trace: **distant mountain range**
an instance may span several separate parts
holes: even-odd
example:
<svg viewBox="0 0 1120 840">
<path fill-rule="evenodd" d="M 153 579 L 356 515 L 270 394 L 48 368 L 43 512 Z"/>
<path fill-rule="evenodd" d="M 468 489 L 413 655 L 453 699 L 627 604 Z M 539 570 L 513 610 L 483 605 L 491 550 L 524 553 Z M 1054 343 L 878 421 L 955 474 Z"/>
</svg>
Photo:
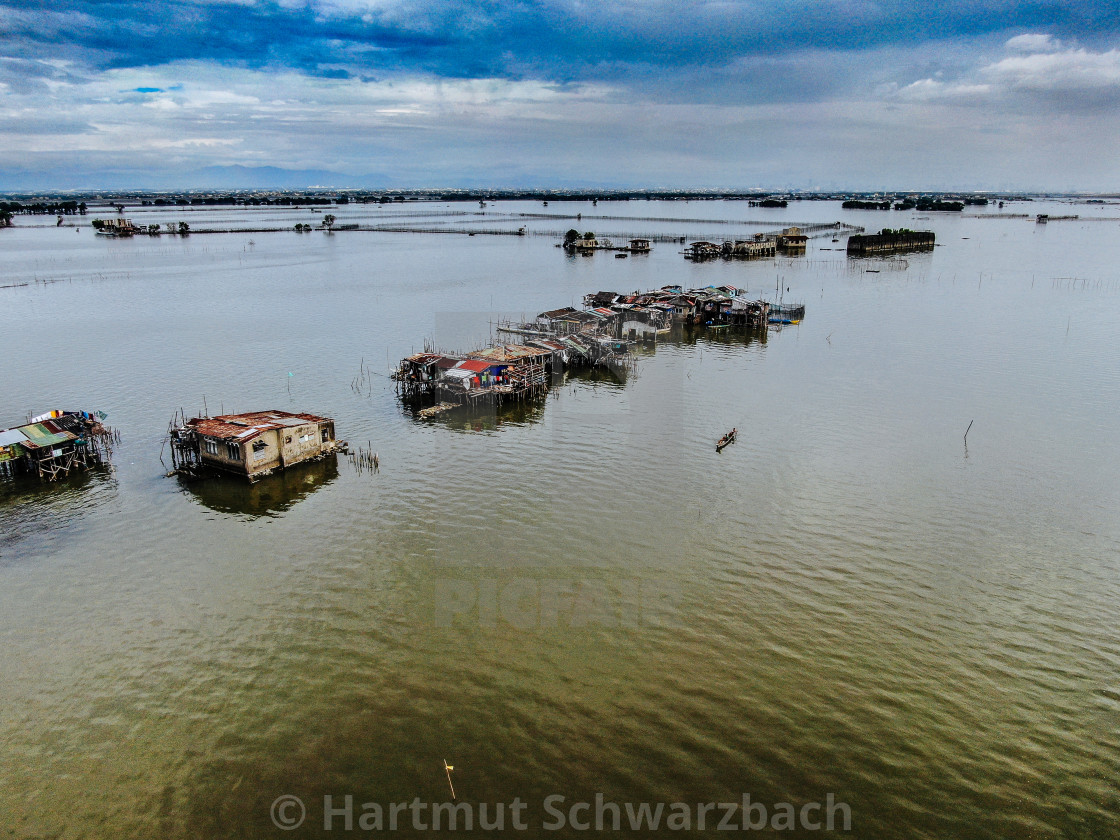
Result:
<svg viewBox="0 0 1120 840">
<path fill-rule="evenodd" d="M 0 191 L 78 190 L 177 189 L 300 189 L 313 187 L 378 189 L 388 187 L 393 179 L 383 174 L 375 173 L 357 176 L 319 169 L 287 169 L 270 166 L 255 167 L 234 165 L 230 166 L 212 166 L 172 173 L 110 170 L 53 170 L 48 172 L 21 170 L 0 170 Z"/>
</svg>

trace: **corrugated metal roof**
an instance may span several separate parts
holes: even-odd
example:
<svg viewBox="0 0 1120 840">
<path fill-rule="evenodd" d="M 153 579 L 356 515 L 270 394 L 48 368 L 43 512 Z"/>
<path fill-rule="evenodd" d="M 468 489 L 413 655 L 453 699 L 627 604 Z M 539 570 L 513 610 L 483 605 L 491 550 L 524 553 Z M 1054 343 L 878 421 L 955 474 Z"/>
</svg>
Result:
<svg viewBox="0 0 1120 840">
<path fill-rule="evenodd" d="M 221 439 L 233 439 L 248 440 L 265 430 L 291 427 L 310 423 L 331 422 L 330 418 L 304 413 L 294 413 L 277 410 L 273 410 L 205 418 L 194 418 L 186 424 L 197 430 L 200 434 Z"/>
<path fill-rule="evenodd" d="M 465 370 L 478 373 L 488 370 L 492 363 L 484 360 L 465 360 L 458 363 L 455 367 L 456 370 Z"/>
<path fill-rule="evenodd" d="M 77 439 L 77 436 L 71 433 L 50 428 L 48 421 L 43 423 L 35 423 L 26 425 L 18 428 L 26 436 L 26 444 L 36 448 L 50 447 L 62 443 Z"/>
<path fill-rule="evenodd" d="M 540 313 L 539 318 L 554 319 L 569 315 L 576 311 L 571 306 Z"/>
<path fill-rule="evenodd" d="M 538 339 L 533 341 L 533 345 L 544 348 L 546 347 L 551 350 L 562 350 L 566 348 L 561 342 L 549 339 Z"/>
<path fill-rule="evenodd" d="M 489 348 L 470 354 L 472 358 L 483 359 L 493 362 L 510 362 L 526 358 L 539 357 L 549 355 L 549 351 L 522 345 L 507 345 Z"/>
<path fill-rule="evenodd" d="M 18 429 L 9 429 L 11 430 L 0 431 L 0 446 L 9 446 L 13 444 L 22 443 L 27 440 L 26 436 Z"/>
</svg>

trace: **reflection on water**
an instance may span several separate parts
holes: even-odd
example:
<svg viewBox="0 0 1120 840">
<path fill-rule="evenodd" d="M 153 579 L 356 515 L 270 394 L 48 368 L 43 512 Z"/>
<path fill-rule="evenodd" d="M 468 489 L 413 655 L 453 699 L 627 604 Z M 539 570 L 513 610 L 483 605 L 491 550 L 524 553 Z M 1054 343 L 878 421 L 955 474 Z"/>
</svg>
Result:
<svg viewBox="0 0 1120 840">
<path fill-rule="evenodd" d="M 0 533 L 0 559 L 18 544 L 32 535 L 47 533 L 61 521 L 76 522 L 116 499 L 118 484 L 112 466 L 101 466 L 86 472 L 75 472 L 55 482 L 44 482 L 33 476 L 23 475 L 0 479 L 0 519 L 3 523 Z"/>
<path fill-rule="evenodd" d="M 706 327 L 701 325 L 684 325 L 674 337 L 680 345 L 691 346 L 703 341 L 716 344 L 749 346 L 753 344 L 765 344 L 772 327 L 748 328 L 733 326 Z"/>
<path fill-rule="evenodd" d="M 275 516 L 286 511 L 306 497 L 336 480 L 339 475 L 337 456 L 331 456 L 322 460 L 299 463 L 250 484 L 240 476 L 217 475 L 194 479 L 181 476 L 177 477 L 185 493 L 204 506 L 218 512 L 249 517 Z"/>
<path fill-rule="evenodd" d="M 700 325 L 678 325 L 658 342 L 637 342 L 630 347 L 630 358 L 634 364 L 614 369 L 598 366 L 578 368 L 554 374 L 548 392 L 532 399 L 495 405 L 491 403 L 465 404 L 432 416 L 421 416 L 420 411 L 431 404 L 431 397 L 402 400 L 405 413 L 418 422 L 438 425 L 454 430 L 472 432 L 492 431 L 504 425 L 527 425 L 542 422 L 549 399 L 562 399 L 565 388 L 581 386 L 622 391 L 640 377 L 643 361 L 652 361 L 659 349 L 692 347 L 701 343 L 745 348 L 755 344 L 765 344 L 769 331 L 778 331 L 778 327 L 746 329 L 734 326 L 713 328 Z"/>
<path fill-rule="evenodd" d="M 565 387 L 584 385 L 596 388 L 616 388 L 620 390 L 636 378 L 637 368 L 631 368 L 620 372 L 601 367 L 591 367 L 565 371 L 553 375 L 549 391 L 532 398 L 498 404 L 488 403 L 464 404 L 432 416 L 424 417 L 419 412 L 431 403 L 431 398 L 403 400 L 404 409 L 416 422 L 433 424 L 459 431 L 472 432 L 493 431 L 504 425 L 529 425 L 541 422 L 544 418 L 549 400 L 560 398 Z M 634 357 L 639 358 L 646 354 L 639 348 Z"/>
</svg>

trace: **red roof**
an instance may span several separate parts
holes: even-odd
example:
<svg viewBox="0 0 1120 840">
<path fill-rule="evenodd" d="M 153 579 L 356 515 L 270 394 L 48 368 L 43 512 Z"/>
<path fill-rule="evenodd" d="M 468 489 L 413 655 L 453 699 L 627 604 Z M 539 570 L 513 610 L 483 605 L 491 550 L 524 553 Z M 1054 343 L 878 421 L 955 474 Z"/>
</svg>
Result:
<svg viewBox="0 0 1120 840">
<path fill-rule="evenodd" d="M 482 372 L 487 370 L 491 367 L 493 363 L 482 360 L 465 360 L 456 365 L 456 369 L 478 372 Z"/>
</svg>

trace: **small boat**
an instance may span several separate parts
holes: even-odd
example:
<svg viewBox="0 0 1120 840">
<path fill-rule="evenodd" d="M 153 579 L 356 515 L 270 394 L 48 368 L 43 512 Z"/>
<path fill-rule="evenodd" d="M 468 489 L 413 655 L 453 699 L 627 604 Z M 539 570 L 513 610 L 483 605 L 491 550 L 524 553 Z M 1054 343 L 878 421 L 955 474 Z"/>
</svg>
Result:
<svg viewBox="0 0 1120 840">
<path fill-rule="evenodd" d="M 624 259 L 628 257 L 628 253 L 616 253 L 615 256 L 616 259 Z"/>
<path fill-rule="evenodd" d="M 718 440 L 716 444 L 716 451 L 719 452 L 728 445 L 735 442 L 737 437 L 737 429 L 733 429 Z"/>
</svg>

